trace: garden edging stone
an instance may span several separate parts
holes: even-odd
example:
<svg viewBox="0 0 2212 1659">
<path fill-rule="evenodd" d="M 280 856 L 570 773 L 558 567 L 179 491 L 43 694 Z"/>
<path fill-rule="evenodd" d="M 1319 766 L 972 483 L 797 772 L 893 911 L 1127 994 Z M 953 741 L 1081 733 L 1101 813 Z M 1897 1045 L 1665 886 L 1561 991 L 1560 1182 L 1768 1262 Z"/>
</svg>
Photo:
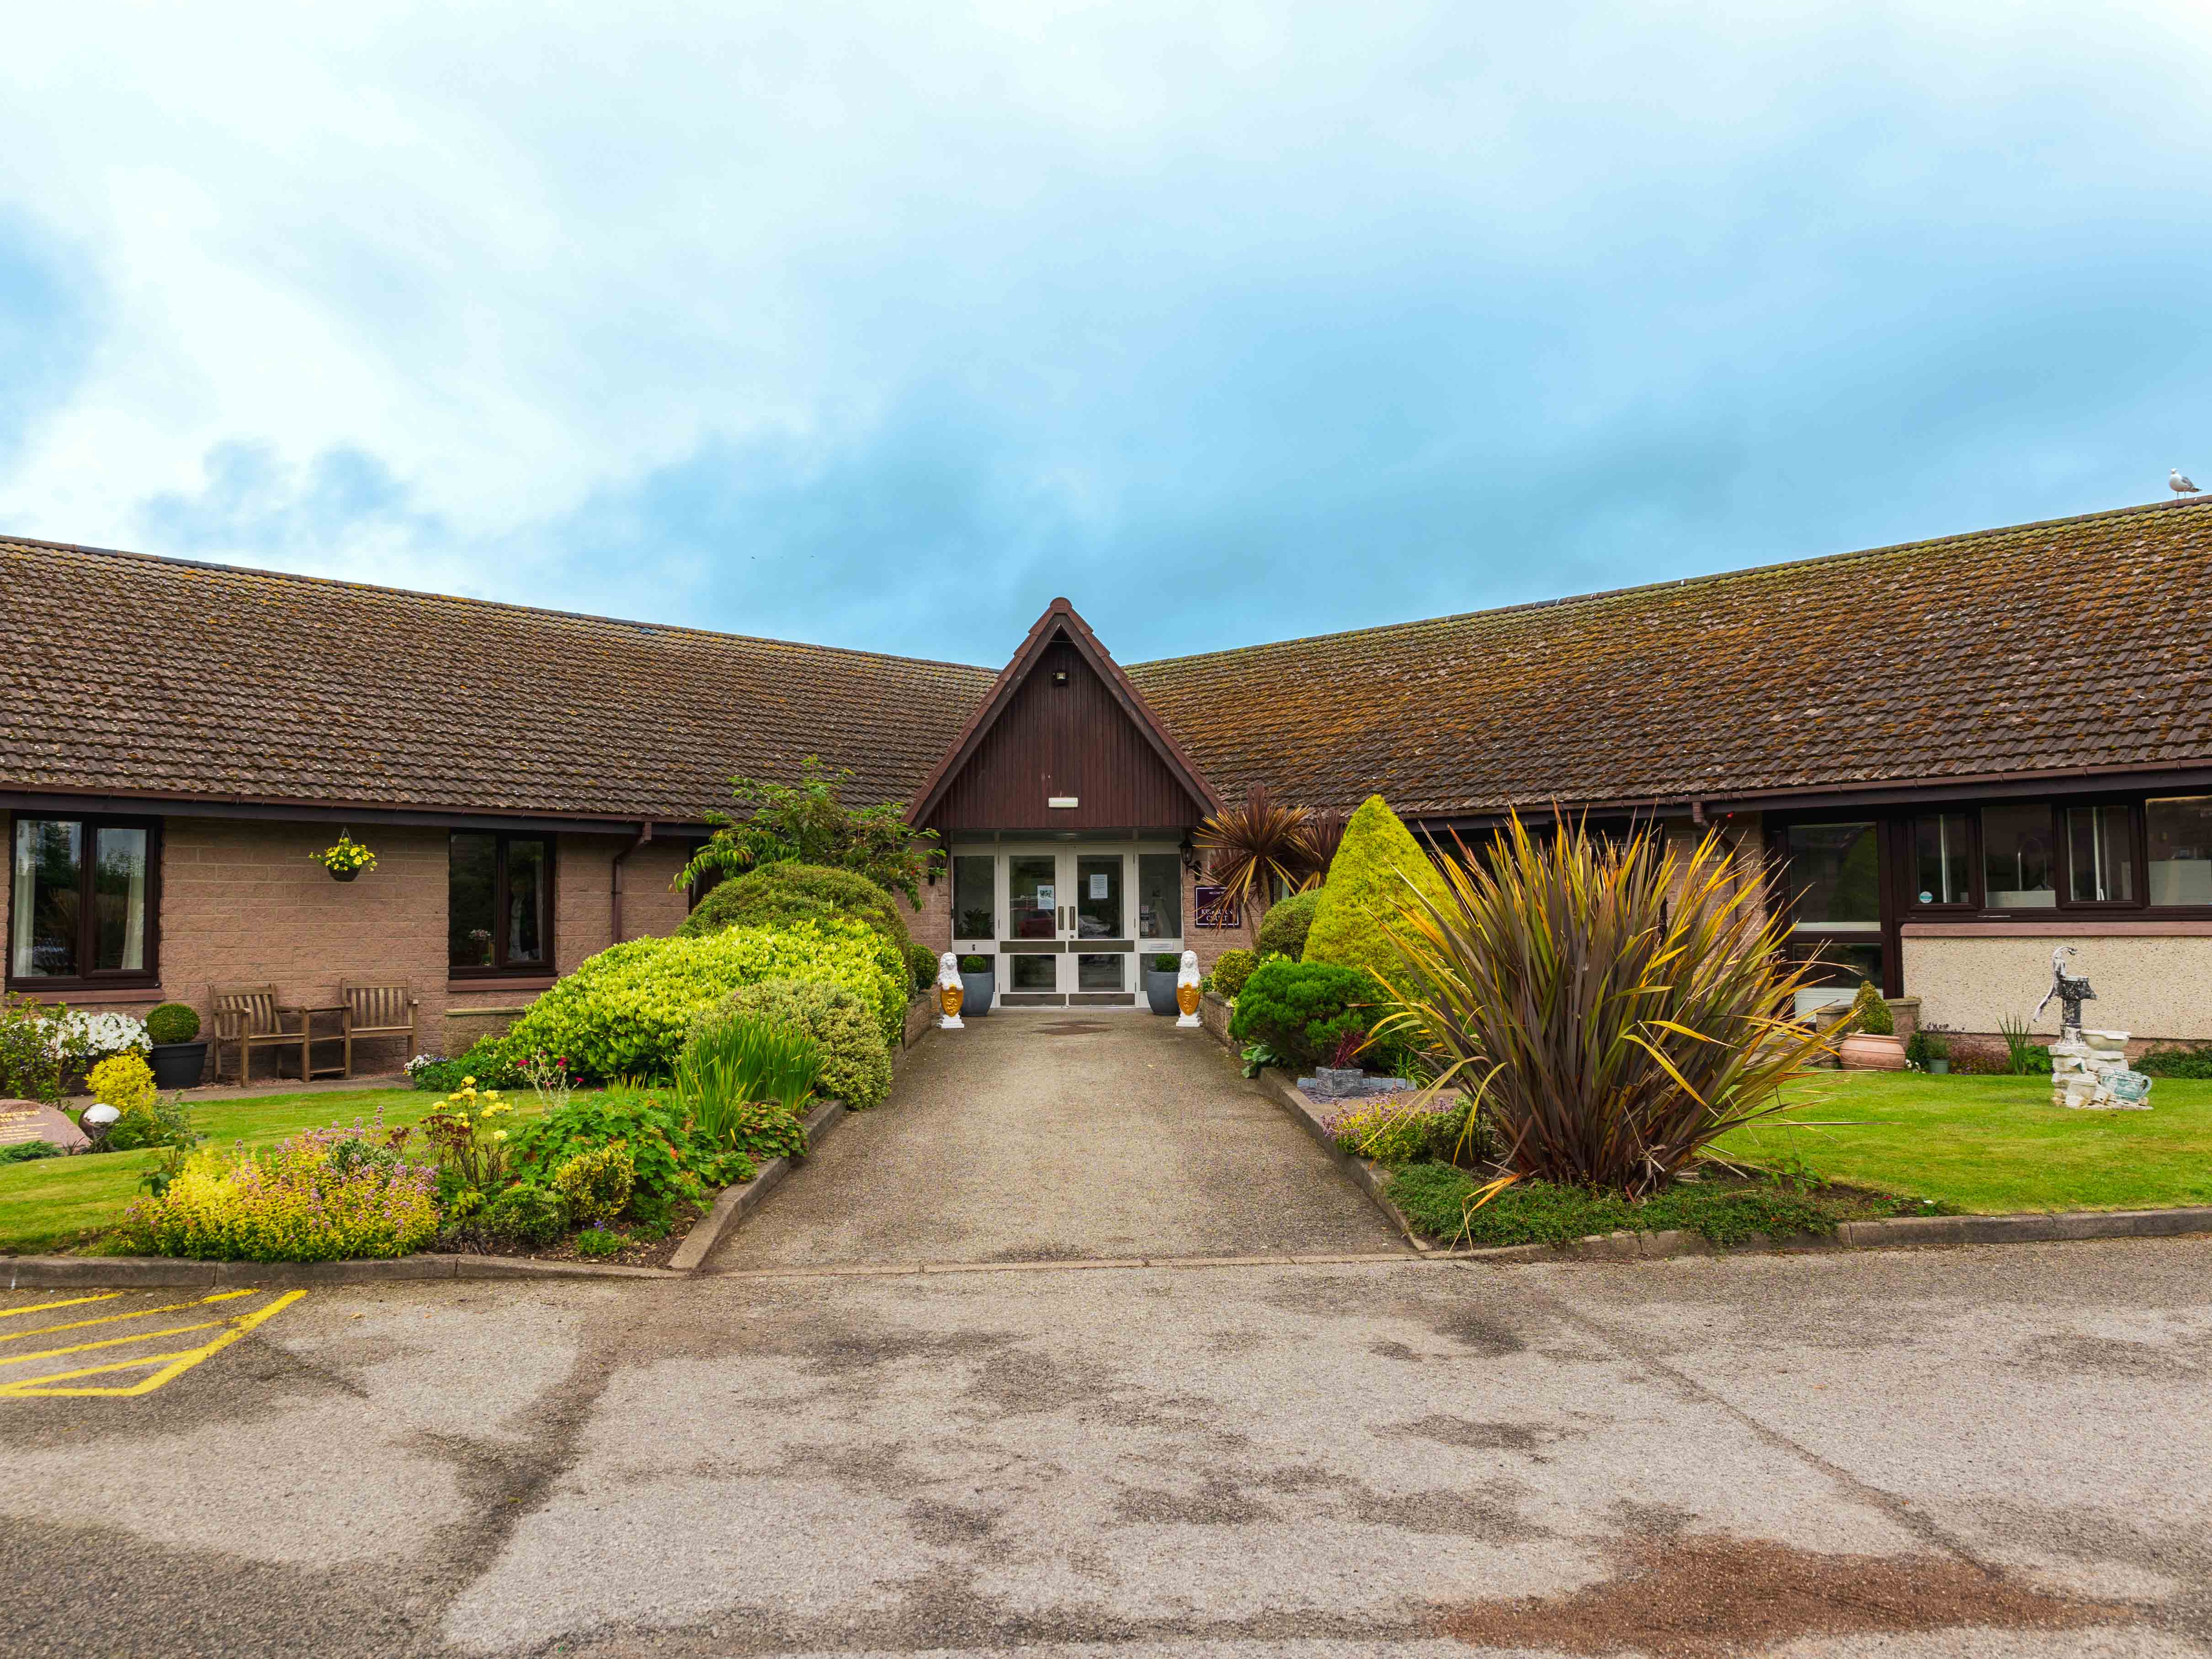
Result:
<svg viewBox="0 0 2212 1659">
<path fill-rule="evenodd" d="M 696 1271 L 724 1233 L 763 1201 L 767 1194 L 787 1176 L 796 1160 L 779 1157 L 761 1166 L 751 1181 L 725 1188 L 707 1215 L 696 1223 L 672 1257 L 668 1271 L 686 1273 Z M 805 1121 L 808 1149 L 810 1152 L 848 1115 L 842 1102 L 823 1102 Z"/>
<path fill-rule="evenodd" d="M 1417 1251 L 1425 1256 L 1494 1263 L 1570 1260 L 1648 1260 L 1784 1249 L 1799 1251 L 2168 1237 L 2212 1231 L 2212 1206 L 2130 1211 L 2091 1211 L 1990 1215 L 1911 1216 L 1839 1223 L 1833 1237 L 1803 1232 L 1777 1238 L 1757 1233 L 1742 1244 L 1723 1248 L 1688 1230 L 1593 1235 L 1559 1246 L 1542 1243 L 1463 1249 L 1440 1246 L 1422 1238 L 1386 1194 L 1388 1172 L 1382 1165 L 1341 1151 L 1328 1132 L 1317 1108 L 1285 1073 L 1268 1067 L 1260 1079 L 1271 1097 L 1328 1151 Z"/>
</svg>

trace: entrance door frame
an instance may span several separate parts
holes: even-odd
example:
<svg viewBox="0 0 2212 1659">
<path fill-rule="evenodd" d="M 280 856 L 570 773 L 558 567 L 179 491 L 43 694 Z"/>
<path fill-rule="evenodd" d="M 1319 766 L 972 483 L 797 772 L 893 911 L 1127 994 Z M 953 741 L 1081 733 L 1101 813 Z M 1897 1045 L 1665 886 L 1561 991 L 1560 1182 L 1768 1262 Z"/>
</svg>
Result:
<svg viewBox="0 0 2212 1659">
<path fill-rule="evenodd" d="M 951 857 L 992 857 L 994 916 L 999 936 L 986 939 L 953 939 L 955 953 L 986 955 L 994 958 L 996 1007 L 1017 1010 L 1078 1007 L 1134 1009 L 1144 1006 L 1142 957 L 1158 952 L 1182 952 L 1184 932 L 1165 938 L 1144 938 L 1139 914 L 1139 855 L 1175 857 L 1179 928 L 1187 928 L 1179 843 L 1164 839 L 1085 837 L 1079 839 L 1024 838 L 985 842 L 954 842 L 947 849 Z M 1122 919 L 1127 933 L 1109 938 L 1082 939 L 1076 926 L 1078 905 L 1057 903 L 1052 939 L 1013 939 L 1010 866 L 1014 857 L 1053 857 L 1056 897 L 1073 894 L 1079 860 L 1119 856 L 1121 861 Z M 1084 990 L 1078 981 L 1079 957 L 1109 955 L 1126 958 L 1123 988 L 1118 991 Z M 1014 957 L 1054 956 L 1056 964 L 1052 990 L 1016 990 L 1012 981 Z"/>
</svg>

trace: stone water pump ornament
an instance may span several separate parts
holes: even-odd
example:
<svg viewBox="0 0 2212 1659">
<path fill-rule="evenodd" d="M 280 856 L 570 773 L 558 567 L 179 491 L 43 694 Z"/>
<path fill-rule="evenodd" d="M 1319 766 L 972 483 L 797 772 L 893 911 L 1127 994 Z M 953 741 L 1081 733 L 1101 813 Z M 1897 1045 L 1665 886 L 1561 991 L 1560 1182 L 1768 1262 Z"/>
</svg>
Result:
<svg viewBox="0 0 2212 1659">
<path fill-rule="evenodd" d="M 964 1000 L 964 987 L 959 973 L 957 957 L 949 950 L 940 955 L 936 984 L 938 998 L 942 1010 L 939 1028 L 945 1030 L 965 1029 L 959 1014 Z"/>
<path fill-rule="evenodd" d="M 1187 951 L 1182 953 L 1178 970 L 1176 994 L 1180 1016 L 1176 1023 L 1178 1028 L 1200 1026 L 1198 1012 L 1202 998 L 1202 978 L 1194 951 Z"/>
<path fill-rule="evenodd" d="M 2062 945 L 2054 949 L 2051 960 L 2053 984 L 2031 1017 L 2039 1016 L 2054 997 L 2062 1004 L 2061 1038 L 2048 1048 L 2052 1064 L 2052 1104 L 2079 1109 L 2149 1109 L 2148 1098 L 2152 1079 L 2126 1066 L 2126 1046 L 2130 1034 L 2124 1031 L 2085 1030 L 2081 1027 L 2081 1004 L 2097 998 L 2087 978 L 2069 972 L 2067 959 L 2076 953 L 2074 946 Z"/>
</svg>

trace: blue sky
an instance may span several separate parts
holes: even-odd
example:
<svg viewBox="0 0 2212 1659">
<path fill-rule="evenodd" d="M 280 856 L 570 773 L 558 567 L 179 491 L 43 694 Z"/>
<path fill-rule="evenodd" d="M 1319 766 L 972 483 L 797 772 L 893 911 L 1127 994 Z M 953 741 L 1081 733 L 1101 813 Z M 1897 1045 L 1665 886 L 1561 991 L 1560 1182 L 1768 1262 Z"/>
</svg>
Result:
<svg viewBox="0 0 2212 1659">
<path fill-rule="evenodd" d="M 2162 498 L 2170 465 L 2212 483 L 2212 14 L 2197 3 L 1288 5 L 684 5 L 40 9 L 12 21 L 0 222 L 0 531 L 967 661 L 1002 661 L 1051 596 L 1066 592 L 1127 660 L 1608 587 Z"/>
</svg>

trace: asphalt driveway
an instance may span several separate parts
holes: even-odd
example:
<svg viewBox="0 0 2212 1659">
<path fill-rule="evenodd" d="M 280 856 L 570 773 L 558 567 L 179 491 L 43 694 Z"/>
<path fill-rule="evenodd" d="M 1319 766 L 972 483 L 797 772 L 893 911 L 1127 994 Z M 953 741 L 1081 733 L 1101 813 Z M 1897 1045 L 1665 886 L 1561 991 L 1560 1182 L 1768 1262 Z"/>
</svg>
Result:
<svg viewBox="0 0 2212 1659">
<path fill-rule="evenodd" d="M 893 1264 L 1224 1256 L 1288 1250 L 1306 1254 L 1407 1252 L 1402 1239 L 1316 1144 L 1282 1114 L 1210 1036 L 1147 1014 L 1074 1012 L 996 1013 L 931 1036 L 902 1066 L 887 1104 L 850 1119 L 708 1260 L 709 1271 L 805 1264 Z"/>
<path fill-rule="evenodd" d="M 318 1288 L 158 1391 L 131 1399 L 0 1398 L 0 1651 L 46 1654 L 980 1654 L 1437 1658 L 1508 1650 L 1850 1656 L 2203 1654 L 2212 1626 L 2212 1240 L 2196 1239 L 1543 1267 L 1407 1262 L 792 1273 L 666 1283 Z M 52 1313 L 23 1312 L 54 1292 L 0 1295 L 0 1333 L 136 1308 L 150 1292 Z"/>
</svg>

